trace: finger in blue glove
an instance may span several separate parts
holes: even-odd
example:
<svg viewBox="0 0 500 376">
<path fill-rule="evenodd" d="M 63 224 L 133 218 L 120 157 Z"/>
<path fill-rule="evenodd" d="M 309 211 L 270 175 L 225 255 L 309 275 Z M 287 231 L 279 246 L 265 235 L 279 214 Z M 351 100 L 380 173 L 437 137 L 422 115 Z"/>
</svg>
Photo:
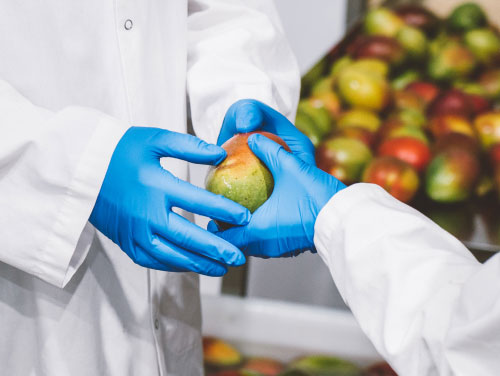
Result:
<svg viewBox="0 0 500 376">
<path fill-rule="evenodd" d="M 247 224 L 251 215 L 247 209 L 221 196 L 215 195 L 178 178 L 160 166 L 160 158 L 167 157 L 180 159 L 190 162 L 204 164 L 218 164 L 226 157 L 226 153 L 221 147 L 209 144 L 193 136 L 155 128 L 133 127 L 127 131 L 119 142 L 113 154 L 97 199 L 89 220 L 100 231 L 114 242 L 136 263 L 142 266 L 160 270 L 181 272 L 190 271 L 213 276 L 219 276 L 227 273 L 227 266 L 239 266 L 245 262 L 245 257 L 237 247 L 190 222 L 172 210 L 176 207 L 205 216 L 238 225 Z"/>
<path fill-rule="evenodd" d="M 276 134 L 284 140 L 290 148 L 292 152 L 305 162 L 315 166 L 314 147 L 309 139 L 294 126 L 287 118 L 277 111 L 266 105 L 256 100 L 250 99 L 243 99 L 234 103 L 228 110 L 225 116 L 217 142 L 217 145 L 221 145 L 236 134 L 250 132 L 258 130 L 265 131 Z"/>
</svg>

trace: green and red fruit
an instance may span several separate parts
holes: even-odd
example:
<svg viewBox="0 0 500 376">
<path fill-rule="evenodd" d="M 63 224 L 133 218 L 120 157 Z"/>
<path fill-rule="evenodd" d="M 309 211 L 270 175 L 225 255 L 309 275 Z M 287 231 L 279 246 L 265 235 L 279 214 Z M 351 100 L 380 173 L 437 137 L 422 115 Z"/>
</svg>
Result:
<svg viewBox="0 0 500 376">
<path fill-rule="evenodd" d="M 352 139 L 344 137 L 331 137 L 320 144 L 316 151 L 316 158 L 317 166 L 324 171 L 334 176 L 338 179 L 346 184 L 351 184 L 358 181 L 364 168 L 373 156 L 370 150 L 362 141 L 356 139 Z"/>
<path fill-rule="evenodd" d="M 352 139 L 356 139 L 362 142 L 370 148 L 375 144 L 376 136 L 374 132 L 372 132 L 365 128 L 357 126 L 351 126 L 340 129 L 334 133 L 333 137 L 342 137 Z"/>
<path fill-rule="evenodd" d="M 466 46 L 475 56 L 479 62 L 489 65 L 499 61 L 500 55 L 500 38 L 492 29 L 486 28 L 476 29 L 468 31 L 464 36 L 464 41 Z"/>
<path fill-rule="evenodd" d="M 432 52 L 427 67 L 427 72 L 432 79 L 439 81 L 451 81 L 464 78 L 470 75 L 476 67 L 477 60 L 470 50 L 458 42 L 451 41 L 446 43 L 437 51 Z"/>
<path fill-rule="evenodd" d="M 429 104 L 439 95 L 440 91 L 439 87 L 433 83 L 421 81 L 416 81 L 411 83 L 405 88 L 407 91 L 411 91 L 419 95 L 427 106 Z"/>
<path fill-rule="evenodd" d="M 390 100 L 390 89 L 387 80 L 376 73 L 371 73 L 358 68 L 353 68 L 349 66 L 343 69 L 339 74 L 337 82 L 338 91 L 344 101 L 354 107 L 359 107 L 375 111 L 379 111 L 385 108 L 388 104 Z"/>
<path fill-rule="evenodd" d="M 426 56 L 428 47 L 428 41 L 426 36 L 424 32 L 417 28 L 409 26 L 403 26 L 396 35 L 396 39 L 405 50 L 409 56 L 410 59 L 416 61 L 420 61 Z"/>
<path fill-rule="evenodd" d="M 408 164 L 394 157 L 385 156 L 376 158 L 368 165 L 363 174 L 363 182 L 377 184 L 383 188 L 394 197 L 399 200 L 406 203 L 412 200 L 418 189 L 419 185 L 419 178 L 416 171 Z"/>
<path fill-rule="evenodd" d="M 473 191 L 479 175 L 480 167 L 477 156 L 467 151 L 456 148 L 451 148 L 437 155 L 431 162 L 427 169 L 426 176 L 426 191 L 429 197 L 435 201 L 447 203 L 460 202 L 469 198 Z"/>
<path fill-rule="evenodd" d="M 352 47 L 351 55 L 356 59 L 369 58 L 382 60 L 393 66 L 398 66 L 404 61 L 406 54 L 405 50 L 397 40 L 393 38 L 381 36 L 364 36 L 359 38 Z"/>
<path fill-rule="evenodd" d="M 378 156 L 391 156 L 401 160 L 409 164 L 418 172 L 422 172 L 427 166 L 431 159 L 431 153 L 428 145 L 420 140 L 410 137 L 399 137 L 397 138 L 389 139 L 380 144 L 378 151 Z"/>
<path fill-rule="evenodd" d="M 250 135 L 255 133 L 259 133 L 284 146 L 288 151 L 290 150 L 284 141 L 276 135 L 266 132 L 249 132 L 251 133 L 237 134 L 223 144 L 222 147 L 227 151 L 227 157 L 222 163 L 215 167 L 211 168 L 207 176 L 205 184 L 208 191 L 219 194 L 240 204 L 253 212 L 265 202 L 270 196 L 273 190 L 274 182 L 272 175 L 265 165 L 255 156 L 249 147 L 247 142 Z"/>
<path fill-rule="evenodd" d="M 395 13 L 391 10 L 383 7 L 378 7 L 380 8 L 375 8 L 369 11 L 366 16 L 364 22 L 364 29 L 367 34 L 372 35 L 382 35 L 390 37 L 395 36 L 404 24 L 403 20 Z"/>
</svg>

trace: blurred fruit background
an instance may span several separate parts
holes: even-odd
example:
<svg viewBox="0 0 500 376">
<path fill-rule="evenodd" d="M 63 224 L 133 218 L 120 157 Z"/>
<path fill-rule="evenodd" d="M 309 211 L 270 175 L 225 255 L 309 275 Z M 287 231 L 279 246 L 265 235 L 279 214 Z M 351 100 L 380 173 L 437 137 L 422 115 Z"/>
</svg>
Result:
<svg viewBox="0 0 500 376">
<path fill-rule="evenodd" d="M 384 361 L 377 362 L 365 367 L 361 367 L 349 361 L 333 355 L 317 354 L 306 355 L 296 358 L 289 362 L 283 362 L 274 358 L 245 356 L 235 345 L 219 338 L 211 337 L 203 337 L 203 353 L 205 372 L 206 376 L 397 376 L 390 366 Z"/>
<path fill-rule="evenodd" d="M 420 5 L 408 4 L 391 7 L 380 6 L 370 9 L 359 23 L 342 42 L 312 68 L 303 78 L 302 93 L 295 125 L 308 136 L 315 146 L 318 166 L 349 185 L 361 181 L 380 185 L 402 202 L 412 203 L 418 195 L 439 203 L 461 203 L 479 197 L 491 196 L 500 201 L 500 185 L 495 177 L 500 167 L 496 157 L 487 157 L 500 147 L 500 33 L 489 21 L 484 9 L 476 3 L 468 2 L 457 5 L 446 17 L 439 17 L 430 10 Z"/>
</svg>

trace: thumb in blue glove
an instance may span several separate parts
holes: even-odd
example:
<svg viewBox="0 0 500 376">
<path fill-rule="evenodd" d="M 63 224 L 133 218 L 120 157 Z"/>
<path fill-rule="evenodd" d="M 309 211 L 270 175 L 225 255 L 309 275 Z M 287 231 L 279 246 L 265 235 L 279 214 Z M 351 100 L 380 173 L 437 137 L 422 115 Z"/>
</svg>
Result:
<svg viewBox="0 0 500 376">
<path fill-rule="evenodd" d="M 236 102 L 229 108 L 225 116 L 217 142 L 217 145 L 221 145 L 236 134 L 257 131 L 257 130 L 266 131 L 277 135 L 285 141 L 293 153 L 307 163 L 315 165 L 314 147 L 308 137 L 301 133 L 287 118 L 277 111 L 266 105 L 256 100 L 250 99 L 244 99 Z"/>
<path fill-rule="evenodd" d="M 256 134 L 249 137 L 248 143 L 251 149 L 271 171 L 275 183 L 273 192 L 269 199 L 254 212 L 248 224 L 240 227 L 235 227 L 225 231 L 219 231 L 215 222 L 209 222 L 209 230 L 235 245 L 249 255 L 261 257 L 276 257 L 293 256 L 305 250 L 314 250 L 314 225 L 319 212 L 334 194 L 346 186 L 332 176 L 305 162 L 282 147 L 264 136 Z"/>
<path fill-rule="evenodd" d="M 172 210 L 176 207 L 226 222 L 240 225 L 248 223 L 251 214 L 247 209 L 221 196 L 218 196 L 179 179 L 160 166 L 160 157 L 176 158 L 195 163 L 218 164 L 226 157 L 226 152 L 218 146 L 208 144 L 195 137 L 156 128 L 132 127 L 123 136 L 114 151 L 99 194 L 89 220 L 100 231 L 114 242 L 136 263 L 142 266 L 159 270 L 180 272 L 191 271 L 207 275 L 218 276 L 225 274 L 228 266 L 237 266 L 245 263 L 245 257 L 235 246 L 190 222 Z"/>
</svg>

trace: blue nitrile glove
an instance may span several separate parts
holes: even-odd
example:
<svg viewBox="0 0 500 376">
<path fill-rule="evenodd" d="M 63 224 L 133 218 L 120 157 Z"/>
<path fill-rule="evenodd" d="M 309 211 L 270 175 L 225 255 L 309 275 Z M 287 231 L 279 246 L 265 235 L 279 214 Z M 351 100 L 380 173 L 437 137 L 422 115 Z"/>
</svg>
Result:
<svg viewBox="0 0 500 376">
<path fill-rule="evenodd" d="M 266 131 L 277 135 L 283 139 L 290 148 L 292 152 L 304 161 L 315 166 L 314 147 L 310 140 L 302 133 L 284 116 L 280 113 L 266 105 L 256 100 L 250 99 L 244 99 L 236 102 L 229 108 L 225 116 L 217 142 L 217 145 L 221 145 L 236 134 L 250 132 L 258 130 Z"/>
<path fill-rule="evenodd" d="M 248 143 L 253 152 L 266 164 L 273 176 L 275 185 L 272 194 L 268 200 L 253 213 L 249 223 L 244 226 L 231 228 L 225 231 L 219 231 L 214 221 L 210 221 L 208 229 L 241 249 L 248 255 L 263 257 L 280 257 L 296 255 L 305 250 L 315 251 L 313 242 L 315 222 L 318 214 L 323 207 L 334 194 L 346 186 L 332 176 L 298 158 L 278 144 L 261 135 L 256 134 L 249 137 Z"/>
<path fill-rule="evenodd" d="M 160 157 L 176 158 L 195 163 L 212 164 L 220 163 L 226 156 L 226 152 L 218 146 L 208 144 L 193 136 L 168 131 L 156 128 L 132 127 L 124 135 L 119 142 L 113 154 L 95 205 L 90 217 L 90 222 L 105 235 L 118 245 L 135 263 L 150 268 L 168 271 L 192 271 L 202 274 L 216 276 L 224 275 L 227 270 L 226 265 L 237 266 L 245 263 L 245 257 L 235 246 L 190 222 L 171 210 L 174 206 L 191 212 L 239 225 L 247 223 L 251 215 L 247 209 L 223 197 L 211 193 L 179 179 L 160 166 Z"/>
</svg>

